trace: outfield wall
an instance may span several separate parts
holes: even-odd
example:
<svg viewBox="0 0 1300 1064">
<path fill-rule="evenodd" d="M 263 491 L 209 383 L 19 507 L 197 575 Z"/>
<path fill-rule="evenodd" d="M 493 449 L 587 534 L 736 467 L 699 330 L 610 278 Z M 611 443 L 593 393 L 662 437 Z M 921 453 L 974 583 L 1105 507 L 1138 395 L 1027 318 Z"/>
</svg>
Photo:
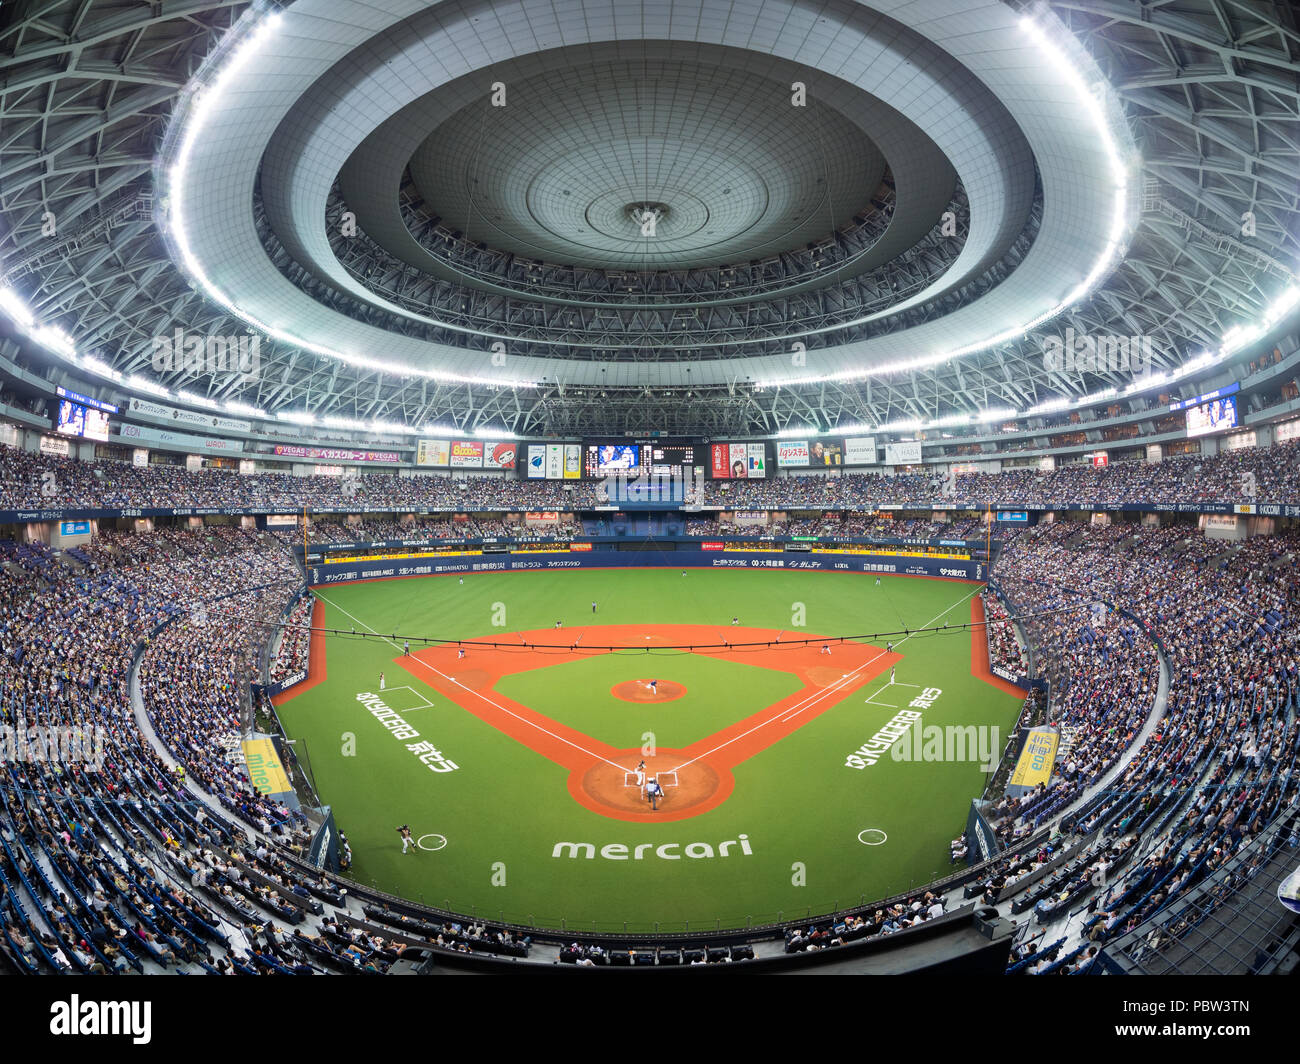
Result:
<svg viewBox="0 0 1300 1064">
<path fill-rule="evenodd" d="M 322 586 L 366 580 L 488 572 L 549 571 L 586 568 L 745 569 L 850 572 L 871 574 L 919 576 L 967 581 L 985 581 L 988 567 L 983 560 L 958 561 L 949 559 L 879 555 L 821 553 L 812 558 L 806 553 L 785 555 L 779 552 L 681 552 L 654 550 L 622 551 L 597 549 L 577 554 L 559 551 L 555 557 L 488 555 L 452 560 L 327 563 L 308 567 L 308 586 Z"/>
</svg>

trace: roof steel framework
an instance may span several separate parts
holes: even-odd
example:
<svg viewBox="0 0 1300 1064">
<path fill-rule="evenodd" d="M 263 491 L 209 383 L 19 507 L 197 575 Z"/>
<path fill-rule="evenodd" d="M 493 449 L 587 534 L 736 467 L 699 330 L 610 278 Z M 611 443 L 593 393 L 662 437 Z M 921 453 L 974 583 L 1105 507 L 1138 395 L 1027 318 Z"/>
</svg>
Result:
<svg viewBox="0 0 1300 1064">
<path fill-rule="evenodd" d="M 934 417 L 1004 406 L 1022 407 L 1096 388 L 1100 378 L 1045 369 L 1042 340 L 1071 326 L 1079 332 L 1151 336 L 1158 363 L 1174 365 L 1260 312 L 1295 274 L 1300 255 L 1300 33 L 1292 5 L 1280 2 L 1076 0 L 1049 6 L 1094 58 L 1119 96 L 1142 159 L 1143 213 L 1122 261 L 1092 296 L 1022 342 L 906 374 L 760 390 L 744 377 L 694 384 L 684 364 L 673 381 L 605 387 L 556 379 L 523 389 L 445 382 L 366 370 L 278 343 L 263 344 L 263 370 L 256 378 L 206 377 L 168 382 L 212 398 L 241 401 L 271 411 L 303 408 L 325 415 L 471 428 L 485 425 L 525 434 L 658 430 L 712 435 Z M 244 324 L 194 289 L 173 262 L 155 224 L 152 168 L 170 115 L 185 84 L 247 5 L 231 0 L 162 0 L 135 4 L 97 0 L 20 0 L 0 8 L 0 276 L 45 320 L 56 323 L 124 373 L 142 368 L 151 336 L 169 334 L 178 322 L 195 331 L 242 333 Z"/>
</svg>

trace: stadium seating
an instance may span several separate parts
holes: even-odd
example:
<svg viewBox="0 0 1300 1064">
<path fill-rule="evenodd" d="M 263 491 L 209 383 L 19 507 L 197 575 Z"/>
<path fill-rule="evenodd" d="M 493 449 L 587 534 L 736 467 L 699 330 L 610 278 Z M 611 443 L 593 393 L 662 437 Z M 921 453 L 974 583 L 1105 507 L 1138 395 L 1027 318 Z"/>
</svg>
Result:
<svg viewBox="0 0 1300 1064">
<path fill-rule="evenodd" d="M 364 473 L 355 479 L 321 475 L 300 477 L 278 472 L 244 476 L 230 470 L 212 469 L 190 472 L 181 466 L 153 465 L 142 467 L 106 459 L 91 463 L 23 451 L 0 444 L 0 493 L 13 508 L 280 507 L 392 507 L 393 512 L 432 507 L 485 511 L 590 509 L 597 504 L 598 481 L 584 480 L 563 482 L 483 475 L 455 479 L 434 475 L 401 477 L 388 473 Z M 1248 497 L 1276 501 L 1300 498 L 1300 440 L 1268 448 L 1249 448 L 1211 456 L 1177 455 L 1155 464 L 1133 461 L 1102 467 L 1071 465 L 1047 473 L 1034 467 L 956 476 L 950 496 L 954 504 L 1050 507 L 1083 503 L 1100 507 L 1157 503 L 1240 502 Z M 874 510 L 881 506 L 929 506 L 945 497 L 937 478 L 927 474 L 846 473 L 837 477 L 815 475 L 739 481 L 706 481 L 702 504 L 740 510 L 840 508 Z M 856 534 L 852 521 L 831 519 L 829 530 L 817 534 Z"/>
<path fill-rule="evenodd" d="M 527 959 L 535 945 L 514 929 L 352 901 L 339 882 L 304 866 L 301 816 L 253 791 L 231 750 L 248 707 L 246 689 L 286 610 L 293 624 L 308 616 L 299 572 L 283 541 L 249 530 L 214 524 L 200 532 L 168 528 L 133 534 L 108 530 L 61 558 L 41 543 L 0 542 L 0 687 L 3 722 L 38 737 L 45 728 L 95 729 L 105 740 L 103 760 L 60 772 L 53 761 L 6 762 L 0 784 L 0 958 L 19 971 L 383 972 L 408 950 Z M 1086 904 L 1095 910 L 1068 939 L 1014 960 L 1012 972 L 1071 974 L 1088 970 L 1098 945 L 1138 927 L 1223 868 L 1278 817 L 1296 810 L 1298 669 L 1296 532 L 1225 544 L 1188 527 L 1095 526 L 1059 521 L 1008 536 L 993 573 L 1003 598 L 985 595 L 994 664 L 1028 673 L 1030 656 L 1053 687 L 1046 717 L 1068 738 L 1051 783 L 1019 799 L 993 795 L 990 817 L 1006 850 L 965 891 L 1051 926 Z M 786 930 L 784 950 L 802 952 L 906 930 L 944 913 L 949 894 L 937 892 Z M 221 477 L 247 488 L 246 500 L 276 499 L 275 478 L 152 472 L 123 484 L 116 500 L 204 498 Z M 734 946 L 624 950 L 577 942 L 553 954 L 562 965 L 730 963 L 743 957 Z M 0 455 L 4 480 L 19 492 L 53 461 L 5 449 Z M 797 523 L 798 534 L 872 535 L 881 525 L 867 516 Z M 304 667 L 309 643 L 292 632 L 277 644 L 270 675 L 282 678 Z M 55 461 L 73 500 L 99 488 L 105 469 Z M 1193 494 L 1230 481 L 1243 462 L 1228 455 L 1227 468 L 1190 481 Z M 136 720 L 127 682 L 136 667 L 142 706 L 161 752 Z M 941 527 L 924 520 L 885 523 L 894 534 L 933 535 Z M 465 536 L 465 524 L 428 520 L 416 535 Z M 1123 477 L 1090 474 L 1089 491 L 1129 490 Z M 850 482 L 861 499 L 898 479 L 866 477 Z M 410 529 L 381 520 L 364 532 L 378 540 Z M 356 536 L 354 526 L 321 525 L 315 537 Z M 1149 493 L 1165 481 L 1160 468 L 1131 489 Z M 1049 850 L 1041 830 L 1065 812 Z M 692 517 L 688 532 L 707 535 L 714 524 Z M 753 486 L 766 503 L 781 483 Z M 294 483 L 308 493 L 337 486 Z M 473 531 L 505 532 L 488 520 Z M 1293 490 L 1282 470 L 1278 490 Z"/>
</svg>

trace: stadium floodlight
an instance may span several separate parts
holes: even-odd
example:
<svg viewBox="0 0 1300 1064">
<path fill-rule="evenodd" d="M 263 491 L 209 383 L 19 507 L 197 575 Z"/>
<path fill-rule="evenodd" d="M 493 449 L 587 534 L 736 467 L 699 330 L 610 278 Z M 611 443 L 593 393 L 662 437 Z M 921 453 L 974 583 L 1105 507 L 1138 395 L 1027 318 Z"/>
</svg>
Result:
<svg viewBox="0 0 1300 1064">
<path fill-rule="evenodd" d="M 407 425 L 390 422 L 376 420 L 365 424 L 365 428 L 374 432 L 394 434 L 410 434 L 415 432 L 415 429 Z"/>
<path fill-rule="evenodd" d="M 1227 330 L 1221 338 L 1220 356 L 1225 357 L 1260 338 L 1293 311 L 1300 302 L 1300 285 L 1292 284 L 1286 289 L 1267 307 L 1259 320 L 1254 323 L 1235 326 Z"/>
<path fill-rule="evenodd" d="M 25 331 L 31 329 L 35 323 L 34 316 L 18 294 L 7 286 L 0 288 L 0 309 L 4 309 L 8 316 Z"/>
<path fill-rule="evenodd" d="M 346 430 L 360 429 L 364 427 L 363 423 L 356 420 L 342 417 L 324 415 L 319 418 L 319 424 L 321 427 Z"/>
<path fill-rule="evenodd" d="M 298 411 L 289 410 L 285 411 L 276 411 L 276 419 L 302 425 L 314 425 L 317 421 L 315 415 L 305 411 Z"/>
<path fill-rule="evenodd" d="M 1123 122 L 1119 109 L 1111 100 L 1111 89 L 1086 51 L 1074 41 L 1072 51 L 1066 52 L 1066 41 L 1058 42 L 1037 19 L 1025 16 L 1018 25 L 1042 53 L 1044 65 L 1065 78 L 1105 154 L 1113 181 L 1113 208 L 1105 246 L 1084 279 L 1053 306 L 1029 320 L 1013 325 L 1001 332 L 962 347 L 917 358 L 822 375 L 761 380 L 763 386 L 786 386 L 856 380 L 874 376 L 888 376 L 932 367 L 951 359 L 995 348 L 1022 337 L 1090 295 L 1113 266 L 1124 246 L 1124 238 L 1132 223 L 1128 208 L 1130 174 L 1138 171 L 1139 160 L 1122 153 L 1115 131 Z M 1095 72 L 1097 78 L 1089 83 L 1080 72 L 1084 68 Z"/>
<path fill-rule="evenodd" d="M 117 382 L 121 382 L 124 378 L 120 372 L 94 356 L 86 355 L 79 358 L 74 358 L 75 363 L 83 368 Z"/>
<path fill-rule="evenodd" d="M 153 381 L 133 375 L 127 378 L 125 382 L 126 386 L 133 389 L 152 393 L 152 394 L 170 397 L 171 394 L 169 390 Z"/>
<path fill-rule="evenodd" d="M 215 73 L 201 69 L 193 88 L 186 90 L 165 141 L 172 146 L 169 159 L 161 160 L 160 176 L 166 175 L 167 211 L 165 230 L 183 271 L 206 296 L 254 328 L 291 347 L 335 359 L 360 368 L 402 376 L 416 376 L 449 382 L 523 388 L 537 388 L 537 381 L 482 377 L 383 361 L 355 352 L 343 351 L 315 341 L 282 324 L 266 322 L 237 305 L 208 275 L 192 249 L 186 227 L 184 204 L 191 155 L 203 129 L 220 104 L 243 67 L 264 47 L 279 29 L 283 17 L 278 11 L 265 15 L 247 11 L 231 32 L 238 33 L 225 54 L 219 46 L 214 65 Z M 470 332 L 451 323 L 438 323 L 444 327 Z M 248 27 L 239 25 L 248 18 Z"/>
<path fill-rule="evenodd" d="M 1069 409 L 1080 409 L 1122 395 L 1126 397 L 1172 384 L 1207 369 L 1264 336 L 1300 306 L 1300 284 L 1291 284 L 1270 303 L 1257 322 L 1235 325 L 1223 332 L 1217 352 L 1203 352 L 1173 368 L 1138 377 L 1121 392 L 1112 386 L 1074 398 L 1064 397 L 1044 401 L 1022 410 L 1010 408 L 982 411 L 972 415 L 960 415 L 922 421 L 913 420 L 880 424 L 874 431 L 908 432 L 961 424 L 966 421 L 1017 420 Z"/>
<path fill-rule="evenodd" d="M 32 338 L 45 347 L 51 350 L 67 356 L 76 356 L 76 347 L 74 341 L 61 329 L 55 326 L 43 325 L 35 328 L 31 333 Z"/>
<path fill-rule="evenodd" d="M 933 427 L 937 428 L 966 425 L 973 422 L 974 416 L 970 414 L 955 414 L 932 420 L 925 422 L 924 427 L 928 428 Z"/>
</svg>

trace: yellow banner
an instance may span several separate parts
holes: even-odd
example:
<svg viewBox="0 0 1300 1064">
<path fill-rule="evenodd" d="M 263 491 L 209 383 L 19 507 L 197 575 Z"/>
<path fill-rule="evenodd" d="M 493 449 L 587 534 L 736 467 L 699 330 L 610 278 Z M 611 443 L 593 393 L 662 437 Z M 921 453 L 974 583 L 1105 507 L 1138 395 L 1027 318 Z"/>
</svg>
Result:
<svg viewBox="0 0 1300 1064">
<path fill-rule="evenodd" d="M 960 553 L 920 550 L 905 550 L 864 546 L 833 546 L 813 547 L 811 553 L 835 553 L 862 554 L 899 557 L 931 558 L 945 560 L 971 560 L 970 553 Z"/>
<path fill-rule="evenodd" d="M 292 790 L 291 784 L 275 751 L 273 743 L 270 739 L 242 740 L 242 747 L 252 785 L 259 792 L 265 794 L 283 793 Z"/>
<path fill-rule="evenodd" d="M 1059 735 L 1055 730 L 1044 728 L 1037 728 L 1030 731 L 1019 758 L 1008 787 L 1019 787 L 1027 790 L 1032 789 L 1040 782 L 1045 784 L 1049 782 L 1059 741 Z"/>
<path fill-rule="evenodd" d="M 364 562 L 458 556 L 481 555 L 482 550 L 436 550 L 434 551 L 348 555 L 338 556 L 329 554 L 325 559 L 329 564 L 349 562 Z"/>
</svg>

